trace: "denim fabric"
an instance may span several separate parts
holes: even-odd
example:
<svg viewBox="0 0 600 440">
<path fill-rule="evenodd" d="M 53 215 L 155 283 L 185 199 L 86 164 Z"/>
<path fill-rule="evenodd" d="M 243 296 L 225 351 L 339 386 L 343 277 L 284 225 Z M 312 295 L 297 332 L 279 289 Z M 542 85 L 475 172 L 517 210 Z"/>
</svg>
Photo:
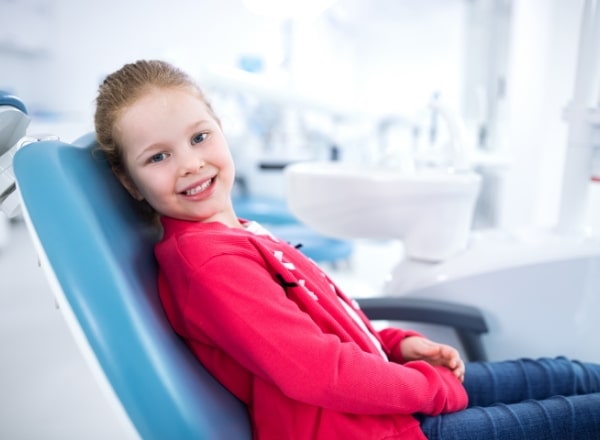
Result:
<svg viewBox="0 0 600 440">
<path fill-rule="evenodd" d="M 429 440 L 514 440 L 518 439 L 535 440 L 600 440 L 600 365 L 570 361 L 565 358 L 545 359 L 538 360 L 524 359 L 514 361 L 467 364 L 464 385 L 469 396 L 469 408 L 459 412 L 437 416 L 420 416 L 422 430 Z"/>
</svg>

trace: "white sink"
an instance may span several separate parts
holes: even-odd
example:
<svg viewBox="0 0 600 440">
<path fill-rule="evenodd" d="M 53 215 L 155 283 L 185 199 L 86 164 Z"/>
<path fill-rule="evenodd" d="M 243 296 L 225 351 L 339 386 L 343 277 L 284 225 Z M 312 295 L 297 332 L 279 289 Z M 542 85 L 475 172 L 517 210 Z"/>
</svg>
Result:
<svg viewBox="0 0 600 440">
<path fill-rule="evenodd" d="M 403 240 L 407 257 L 434 262 L 444 260 L 462 250 L 467 246 L 475 205 L 481 182 L 479 174 L 471 171 L 453 172 L 442 169 L 424 169 L 408 173 L 380 165 L 364 165 L 336 162 L 303 162 L 288 166 L 285 171 L 287 200 L 290 210 L 306 224 L 324 235 L 341 238 L 397 239 Z"/>
</svg>

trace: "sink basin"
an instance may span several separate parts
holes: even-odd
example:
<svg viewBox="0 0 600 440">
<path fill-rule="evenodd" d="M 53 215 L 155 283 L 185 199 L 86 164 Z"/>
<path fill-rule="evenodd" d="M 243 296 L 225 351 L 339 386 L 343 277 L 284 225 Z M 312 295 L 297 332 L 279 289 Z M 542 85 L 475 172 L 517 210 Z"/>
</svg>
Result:
<svg viewBox="0 0 600 440">
<path fill-rule="evenodd" d="M 288 166 L 285 170 L 286 195 L 290 211 L 312 228 L 325 235 L 340 238 L 402 239 L 407 257 L 427 261 L 441 261 L 457 253 L 467 246 L 475 205 L 481 182 L 481 176 L 473 171 L 452 172 L 445 169 L 423 169 L 408 173 L 380 165 L 365 165 L 337 162 L 303 162 Z"/>
</svg>

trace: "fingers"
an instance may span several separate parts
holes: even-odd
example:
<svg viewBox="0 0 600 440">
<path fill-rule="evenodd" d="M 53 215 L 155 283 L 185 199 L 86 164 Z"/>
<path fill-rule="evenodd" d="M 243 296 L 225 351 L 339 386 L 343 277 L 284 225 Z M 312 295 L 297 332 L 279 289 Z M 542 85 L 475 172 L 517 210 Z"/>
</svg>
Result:
<svg viewBox="0 0 600 440">
<path fill-rule="evenodd" d="M 451 358 L 449 358 L 449 362 L 448 366 L 452 371 L 457 378 L 462 382 L 464 379 L 465 370 L 465 366 L 464 362 L 461 358 L 457 350 L 453 350 L 454 352 Z"/>
<path fill-rule="evenodd" d="M 443 366 L 452 371 L 456 378 L 462 382 L 464 379 L 465 369 L 465 365 L 459 354 L 458 350 L 448 345 L 438 343 L 422 337 L 410 337 L 403 340 L 401 348 L 403 355 L 406 360 L 423 360 L 433 365 Z"/>
<path fill-rule="evenodd" d="M 464 381 L 465 369 L 465 365 L 462 359 L 458 358 L 457 366 L 456 367 L 451 369 L 456 378 L 462 382 Z"/>
<path fill-rule="evenodd" d="M 457 366 L 459 361 L 460 361 L 460 357 L 457 350 L 450 346 L 443 344 L 437 344 L 437 350 L 436 357 L 438 357 L 440 361 L 444 362 L 444 364 L 453 368 Z"/>
<path fill-rule="evenodd" d="M 458 351 L 452 347 L 444 344 L 439 344 L 438 356 L 439 356 L 437 361 L 441 365 L 445 366 L 452 371 L 455 376 L 462 382 L 464 379 L 465 369 L 465 365 Z"/>
</svg>

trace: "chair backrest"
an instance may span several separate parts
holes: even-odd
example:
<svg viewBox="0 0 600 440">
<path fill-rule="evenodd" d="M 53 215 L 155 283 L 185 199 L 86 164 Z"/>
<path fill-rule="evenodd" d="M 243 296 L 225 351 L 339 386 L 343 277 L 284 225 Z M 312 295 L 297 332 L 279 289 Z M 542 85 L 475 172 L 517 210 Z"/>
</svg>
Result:
<svg viewBox="0 0 600 440">
<path fill-rule="evenodd" d="M 156 288 L 156 265 L 153 254 L 153 246 L 158 237 L 157 230 L 145 223 L 133 205 L 132 200 L 114 177 L 103 157 L 96 149 L 94 136 L 90 134 L 70 144 L 57 141 L 36 142 L 22 147 L 14 157 L 14 170 L 22 200 L 25 217 L 60 305 L 92 368 L 109 387 L 109 392 L 125 412 L 140 437 L 147 439 L 251 439 L 251 432 L 246 408 L 207 373 L 169 326 L 161 307 Z"/>
</svg>

